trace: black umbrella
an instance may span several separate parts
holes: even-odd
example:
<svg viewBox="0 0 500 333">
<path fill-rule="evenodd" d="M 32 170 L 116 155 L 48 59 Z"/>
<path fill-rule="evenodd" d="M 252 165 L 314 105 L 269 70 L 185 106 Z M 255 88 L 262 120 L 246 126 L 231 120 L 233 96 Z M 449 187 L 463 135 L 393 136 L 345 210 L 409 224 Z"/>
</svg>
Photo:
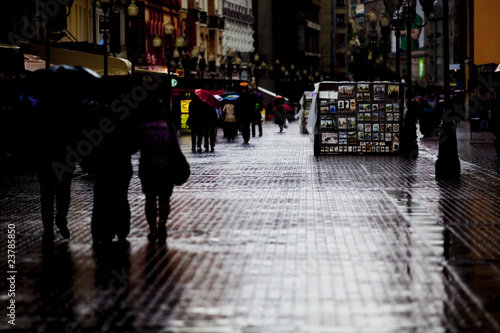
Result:
<svg viewBox="0 0 500 333">
<path fill-rule="evenodd" d="M 59 66 L 53 66 L 47 69 L 39 69 L 27 77 L 27 93 L 32 97 L 38 100 L 53 103 L 61 103 L 65 102 L 78 103 L 81 98 L 91 92 L 95 92 L 100 78 L 99 74 L 87 68 L 79 66 L 57 65 Z"/>
</svg>

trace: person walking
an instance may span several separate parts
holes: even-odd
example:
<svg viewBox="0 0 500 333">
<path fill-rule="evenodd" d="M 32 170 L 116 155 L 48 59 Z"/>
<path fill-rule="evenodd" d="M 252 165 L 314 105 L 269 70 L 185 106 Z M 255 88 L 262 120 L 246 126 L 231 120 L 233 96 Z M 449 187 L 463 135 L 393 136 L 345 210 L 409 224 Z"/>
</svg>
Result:
<svg viewBox="0 0 500 333">
<path fill-rule="evenodd" d="M 213 152 L 214 151 L 215 141 L 215 130 L 217 122 L 217 115 L 215 109 L 211 107 L 203 101 L 195 94 L 189 105 L 189 117 L 186 124 L 191 128 L 192 148 L 193 153 L 195 151 L 201 152 L 202 139 L 204 139 L 204 143 L 205 151 L 209 151 L 209 146 Z"/>
<path fill-rule="evenodd" d="M 79 67 L 65 66 L 55 66 L 48 69 L 37 70 L 28 77 L 23 94 L 23 100 L 27 102 L 30 112 L 27 122 L 29 129 L 25 134 L 29 145 L 29 155 L 33 157 L 40 189 L 41 214 L 43 227 L 42 239 L 44 243 L 53 241 L 55 237 L 54 228 L 54 223 L 65 240 L 70 238 L 67 216 L 69 211 L 71 198 L 71 184 L 77 161 L 71 157 L 70 151 L 76 151 L 81 138 L 81 104 L 89 92 L 89 87 L 93 86 L 100 76 Z"/>
<path fill-rule="evenodd" d="M 94 174 L 94 188 L 93 205 L 91 219 L 91 233 L 95 249 L 110 244 L 116 236 L 120 242 L 125 242 L 130 230 L 130 221 L 131 215 L 128 197 L 128 190 L 133 174 L 131 155 L 137 151 L 134 136 L 136 131 L 138 110 L 132 110 L 126 118 L 120 119 L 110 107 L 114 98 L 136 84 L 135 81 L 124 80 L 120 82 L 114 80 L 113 91 L 107 90 L 106 95 L 102 96 L 102 108 L 94 110 L 89 130 L 94 133 L 104 121 L 109 121 L 112 130 L 103 133 L 99 143 L 93 148 L 92 153 L 82 164 L 83 170 Z M 103 86 L 110 82 L 103 81 Z"/>
<path fill-rule="evenodd" d="M 274 115 L 274 123 L 278 125 L 280 129 L 280 133 L 281 131 L 282 133 L 286 123 L 286 113 L 284 105 L 285 101 L 285 99 L 281 96 L 276 96 L 274 100 L 275 105 L 272 110 L 272 111 Z"/>
<path fill-rule="evenodd" d="M 228 142 L 233 141 L 234 141 L 237 134 L 237 126 L 235 114 L 235 105 L 229 102 L 224 105 L 223 110 L 223 122 L 224 120 L 223 129 L 224 133 L 226 138 L 227 138 Z"/>
<path fill-rule="evenodd" d="M 254 103 L 255 107 L 254 112 L 254 116 L 252 119 L 251 129 L 252 131 L 252 136 L 255 137 L 256 135 L 256 126 L 258 129 L 259 136 L 260 138 L 263 134 L 262 127 L 262 115 L 261 111 L 263 110 L 263 100 L 261 96 L 260 97 L 258 93 L 254 92 L 253 91 L 252 96 L 254 99 Z"/>
<path fill-rule="evenodd" d="M 242 82 L 240 85 L 241 89 L 240 96 L 237 101 L 235 107 L 235 113 L 238 125 L 242 134 L 245 143 L 248 143 L 250 139 L 250 125 L 254 117 L 255 113 L 255 104 L 254 99 L 251 95 L 248 88 L 248 83 Z"/>
<path fill-rule="evenodd" d="M 173 192 L 174 182 L 171 175 L 168 170 L 169 163 L 172 163 L 173 145 L 178 145 L 174 128 L 172 124 L 167 123 L 160 103 L 157 99 L 153 99 L 144 111 L 145 118 L 139 128 L 139 147 L 140 151 L 139 168 L 139 176 L 145 198 L 145 214 L 149 229 L 148 239 L 152 242 L 158 241 L 160 244 L 165 243 L 167 236 L 167 231 L 166 224 L 170 211 L 170 198 Z"/>
</svg>

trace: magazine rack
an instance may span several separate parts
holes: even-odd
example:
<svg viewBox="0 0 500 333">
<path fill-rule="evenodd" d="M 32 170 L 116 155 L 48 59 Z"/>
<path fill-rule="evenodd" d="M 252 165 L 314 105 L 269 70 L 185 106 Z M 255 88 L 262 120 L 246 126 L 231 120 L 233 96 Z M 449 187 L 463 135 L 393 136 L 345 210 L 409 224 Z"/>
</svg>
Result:
<svg viewBox="0 0 500 333">
<path fill-rule="evenodd" d="M 311 113 L 315 113 L 316 123 L 314 127 L 314 155 L 325 154 L 395 154 L 399 153 L 403 116 L 403 100 L 401 92 L 403 92 L 403 85 L 393 82 L 322 82 L 317 84 Z"/>
</svg>

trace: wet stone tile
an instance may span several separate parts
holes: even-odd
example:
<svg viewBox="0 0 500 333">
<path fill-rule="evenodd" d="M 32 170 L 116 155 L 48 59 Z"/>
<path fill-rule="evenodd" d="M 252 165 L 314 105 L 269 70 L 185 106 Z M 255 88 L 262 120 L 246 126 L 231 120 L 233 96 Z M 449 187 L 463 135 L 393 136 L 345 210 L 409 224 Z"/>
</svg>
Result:
<svg viewBox="0 0 500 333">
<path fill-rule="evenodd" d="M 17 282 L 17 329 L 39 332 L 62 331 L 68 327 L 88 332 L 106 331 L 131 332 L 389 332 L 498 331 L 500 319 L 498 304 L 500 272 L 499 266 L 500 178 L 491 170 L 463 161 L 464 173 L 460 182 L 437 182 L 433 175 L 437 146 L 426 142 L 418 159 L 409 161 L 397 156 L 314 156 L 309 136 L 299 134 L 296 122 L 281 135 L 273 123 L 264 124 L 264 137 L 251 138 L 249 145 L 244 145 L 240 136 L 235 142 L 227 143 L 220 132 L 214 153 L 191 153 L 189 136 L 181 137 L 182 148 L 192 168 L 191 180 L 174 190 L 168 224 L 169 239 L 166 247 L 147 243 L 144 198 L 137 175 L 138 155 L 133 158 L 135 173 L 130 184 L 131 232 L 126 245 L 115 244 L 100 253 L 92 248 L 90 230 L 92 203 L 92 177 L 81 173 L 74 178 L 71 208 L 68 217 L 72 238 L 65 242 L 57 235 L 54 248 L 43 248 L 40 239 L 42 230 L 39 212 L 38 184 L 34 175 L 3 176 L 0 180 L 0 224 L 16 223 L 19 278 Z M 1 330 L 10 328 L 5 321 L 0 323 Z M 5 290 L 6 279 L 0 285 Z"/>
</svg>

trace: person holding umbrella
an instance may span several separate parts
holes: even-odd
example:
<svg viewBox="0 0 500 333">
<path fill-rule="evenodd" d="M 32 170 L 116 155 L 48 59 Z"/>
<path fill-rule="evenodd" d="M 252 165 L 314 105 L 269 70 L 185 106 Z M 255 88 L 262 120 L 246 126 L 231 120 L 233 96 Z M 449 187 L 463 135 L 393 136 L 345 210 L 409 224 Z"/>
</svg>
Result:
<svg viewBox="0 0 500 333">
<path fill-rule="evenodd" d="M 240 95 L 235 94 L 231 95 L 227 95 L 224 99 L 223 116 L 222 114 L 223 122 L 223 127 L 224 135 L 227 139 L 229 143 L 232 139 L 234 141 L 237 134 L 237 129 L 238 131 L 237 124 L 235 114 L 235 103 L 239 96 Z"/>
<path fill-rule="evenodd" d="M 216 108 L 220 108 L 220 104 L 216 97 L 206 90 L 202 89 L 197 89 L 195 92 L 195 96 L 189 105 L 189 113 L 190 115 L 188 121 L 190 126 L 194 132 L 195 136 L 192 135 L 192 147 L 194 152 L 195 144 L 197 147 L 199 152 L 201 152 L 201 138 L 204 137 L 204 141 L 205 151 L 208 152 L 210 147 L 211 151 L 214 152 L 215 140 L 215 131 L 218 120 Z"/>
<path fill-rule="evenodd" d="M 238 123 L 245 143 L 248 143 L 250 139 L 250 125 L 254 117 L 255 113 L 255 101 L 252 95 L 249 93 L 248 84 L 247 82 L 242 82 L 240 85 L 241 91 L 240 96 L 237 101 L 235 106 L 235 110 L 236 118 Z"/>
<path fill-rule="evenodd" d="M 287 106 L 285 103 L 285 98 L 279 95 L 275 97 L 274 102 L 275 106 L 273 107 L 272 111 L 274 115 L 274 123 L 278 125 L 279 125 L 280 131 L 281 132 L 283 132 L 283 128 L 287 128 L 287 109 L 291 110 L 291 107 Z"/>
<path fill-rule="evenodd" d="M 44 243 L 52 242 L 54 238 L 54 222 L 64 240 L 70 238 L 67 216 L 70 206 L 72 177 L 78 161 L 68 152 L 76 152 L 80 140 L 83 102 L 89 93 L 89 87 L 93 87 L 100 77 L 96 73 L 81 67 L 76 67 L 62 65 L 36 71 L 27 78 L 27 89 L 22 97 L 30 102 L 32 114 L 28 116 L 30 129 L 29 134 L 30 145 L 40 187 L 41 214 L 44 231 L 42 237 Z M 57 206 L 54 213 L 54 202 Z"/>
</svg>

